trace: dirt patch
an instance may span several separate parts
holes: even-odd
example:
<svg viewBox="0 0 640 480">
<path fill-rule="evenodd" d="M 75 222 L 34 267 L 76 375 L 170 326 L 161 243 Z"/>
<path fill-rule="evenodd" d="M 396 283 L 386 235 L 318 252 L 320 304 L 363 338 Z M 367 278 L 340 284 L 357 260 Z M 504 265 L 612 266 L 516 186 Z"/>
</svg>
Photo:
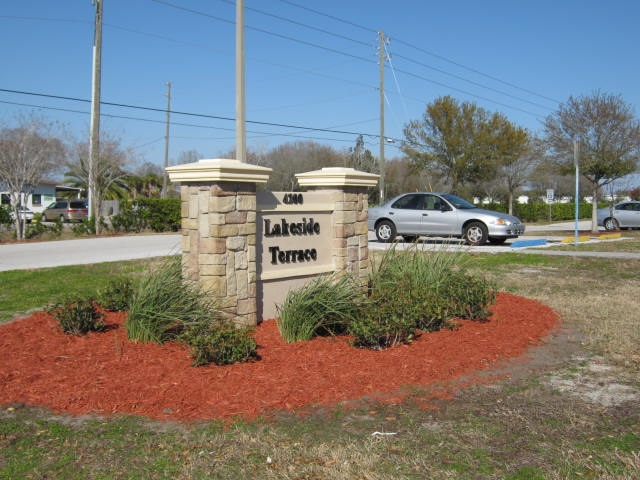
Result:
<svg viewBox="0 0 640 480">
<path fill-rule="evenodd" d="M 179 344 L 133 344 L 127 340 L 123 325 L 126 316 L 121 313 L 108 314 L 109 331 L 78 337 L 63 334 L 52 317 L 42 312 L 0 327 L 0 404 L 22 403 L 47 407 L 55 411 L 78 415 L 136 414 L 156 419 L 180 420 L 230 419 L 239 416 L 249 419 L 279 411 L 295 411 L 311 405 L 332 405 L 369 396 L 384 402 L 399 402 L 408 395 L 409 386 L 426 387 L 465 378 L 478 371 L 494 372 L 483 379 L 475 374 L 473 381 L 486 383 L 506 374 L 491 370 L 509 359 L 520 358 L 510 366 L 530 361 L 522 355 L 547 337 L 559 326 L 560 320 L 556 312 L 536 301 L 500 292 L 488 323 L 460 321 L 460 328 L 421 335 L 410 345 L 378 352 L 350 347 L 348 337 L 319 338 L 312 341 L 287 344 L 281 339 L 274 321 L 263 322 L 255 331 L 260 360 L 246 364 L 224 366 L 192 367 L 188 348 Z M 437 395 L 446 397 L 453 392 L 443 389 Z"/>
</svg>

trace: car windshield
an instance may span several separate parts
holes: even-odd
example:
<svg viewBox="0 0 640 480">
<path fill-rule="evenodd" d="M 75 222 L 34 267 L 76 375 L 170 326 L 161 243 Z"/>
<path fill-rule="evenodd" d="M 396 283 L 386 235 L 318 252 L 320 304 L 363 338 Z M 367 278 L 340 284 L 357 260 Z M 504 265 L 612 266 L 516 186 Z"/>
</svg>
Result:
<svg viewBox="0 0 640 480">
<path fill-rule="evenodd" d="M 469 202 L 461 198 L 451 194 L 443 194 L 441 196 L 457 209 L 473 209 L 477 207 Z"/>
</svg>

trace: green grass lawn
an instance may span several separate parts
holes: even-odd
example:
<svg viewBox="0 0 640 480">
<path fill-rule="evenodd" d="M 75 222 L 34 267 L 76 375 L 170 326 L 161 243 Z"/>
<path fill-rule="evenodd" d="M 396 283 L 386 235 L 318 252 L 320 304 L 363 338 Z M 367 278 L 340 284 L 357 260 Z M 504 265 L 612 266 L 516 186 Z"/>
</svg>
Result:
<svg viewBox="0 0 640 480">
<path fill-rule="evenodd" d="M 100 417 L 72 417 L 22 403 L 0 406 L 0 479 L 315 479 L 582 479 L 640 479 L 640 406 L 637 401 L 606 405 L 555 388 L 549 378 L 581 378 L 598 388 L 601 377 L 589 377 L 592 363 L 610 368 L 607 381 L 640 389 L 639 365 L 631 360 L 639 357 L 640 261 L 545 256 L 541 254 L 474 254 L 471 267 L 495 280 L 501 289 L 538 300 L 556 309 L 563 318 L 568 342 L 580 350 L 580 361 L 558 348 L 555 363 L 537 367 L 521 376 L 505 377 L 489 385 L 464 388 L 453 398 L 422 405 L 432 386 L 412 386 L 412 398 L 398 405 L 381 405 L 367 398 L 349 404 L 317 407 L 304 414 L 278 414 L 267 420 L 223 425 L 215 420 L 187 425 L 152 421 L 134 416 Z M 142 275 L 150 260 L 0 273 L 0 318 L 5 321 L 33 309 L 38 309 L 68 293 L 95 293 L 113 278 Z"/>
</svg>

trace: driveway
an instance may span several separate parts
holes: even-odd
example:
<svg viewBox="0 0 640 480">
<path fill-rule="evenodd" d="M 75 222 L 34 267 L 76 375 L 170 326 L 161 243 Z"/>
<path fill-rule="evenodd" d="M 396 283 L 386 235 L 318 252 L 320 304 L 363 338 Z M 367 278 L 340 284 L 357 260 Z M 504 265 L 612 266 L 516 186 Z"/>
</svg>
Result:
<svg viewBox="0 0 640 480">
<path fill-rule="evenodd" d="M 159 234 L 109 237 L 54 241 L 7 244 L 0 245 L 0 271 L 31 269 L 80 264 L 88 264 L 159 257 L 181 253 L 181 234 Z M 551 250 L 544 247 L 564 244 L 560 242 L 574 227 L 573 221 L 549 225 L 535 226 L 527 226 L 527 235 L 516 240 L 511 240 L 502 245 L 486 245 L 478 247 L 470 247 L 455 239 L 422 237 L 419 243 L 425 250 L 438 250 L 444 248 L 450 250 L 461 250 L 482 253 L 518 252 L 523 253 L 542 253 L 551 255 L 593 256 L 628 259 L 640 259 L 640 253 L 590 252 Z M 369 232 L 369 249 L 374 250 L 386 250 L 390 245 L 377 241 L 373 232 Z M 517 240 L 536 241 L 547 241 L 544 245 L 535 245 L 516 246 Z M 579 228 L 581 232 L 590 231 L 591 222 L 580 222 Z M 399 242 L 396 248 L 404 249 L 409 245 Z M 542 235 L 556 230 L 559 235 Z"/>
</svg>

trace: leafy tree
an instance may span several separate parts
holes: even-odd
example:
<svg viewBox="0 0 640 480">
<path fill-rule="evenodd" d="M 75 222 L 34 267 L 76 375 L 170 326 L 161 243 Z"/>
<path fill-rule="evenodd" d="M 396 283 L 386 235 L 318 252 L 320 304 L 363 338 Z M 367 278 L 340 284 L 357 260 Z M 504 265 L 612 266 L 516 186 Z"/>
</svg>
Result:
<svg viewBox="0 0 640 480">
<path fill-rule="evenodd" d="M 155 164 L 146 162 L 132 173 L 127 175 L 124 180 L 128 188 L 129 193 L 133 199 L 141 197 L 146 198 L 159 198 L 163 187 L 163 169 Z"/>
<path fill-rule="evenodd" d="M 24 196 L 30 194 L 34 186 L 46 176 L 56 171 L 65 159 L 66 151 L 65 147 L 60 140 L 53 135 L 53 125 L 36 116 L 23 116 L 18 119 L 18 126 L 14 128 L 4 128 L 0 130 L 0 183 L 4 185 L 11 195 L 11 203 L 14 210 L 14 216 L 18 241 L 24 239 L 25 223 L 20 217 L 19 211 L 21 206 L 25 206 Z"/>
<path fill-rule="evenodd" d="M 589 96 L 572 97 L 555 112 L 545 119 L 544 129 L 549 148 L 558 163 L 568 171 L 573 168 L 574 150 L 573 141 L 579 141 L 579 155 L 580 173 L 591 183 L 593 197 L 592 208 L 592 230 L 597 232 L 597 201 L 600 188 L 620 178 L 637 170 L 640 150 L 640 122 L 636 119 L 631 107 L 619 96 L 605 94 L 597 91 Z"/>
<path fill-rule="evenodd" d="M 422 119 L 410 121 L 404 128 L 405 140 L 400 148 L 414 164 L 422 169 L 430 169 L 438 171 L 450 186 L 451 192 L 458 193 L 465 186 L 494 176 L 497 168 L 501 163 L 518 156 L 524 151 L 527 141 L 527 133 L 522 129 L 514 126 L 501 114 L 488 112 L 472 103 L 466 102 L 461 103 L 449 96 L 437 98 L 433 103 L 428 104 Z"/>
</svg>

